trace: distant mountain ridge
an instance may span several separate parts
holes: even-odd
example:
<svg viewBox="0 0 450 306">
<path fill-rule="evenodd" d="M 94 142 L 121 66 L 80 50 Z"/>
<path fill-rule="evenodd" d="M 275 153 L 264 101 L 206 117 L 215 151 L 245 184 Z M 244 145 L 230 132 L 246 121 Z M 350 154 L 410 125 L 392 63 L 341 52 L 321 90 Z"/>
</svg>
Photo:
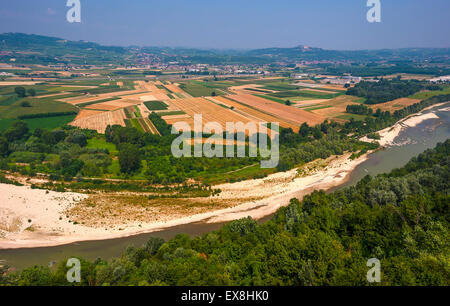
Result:
<svg viewBox="0 0 450 306">
<path fill-rule="evenodd" d="M 191 48 L 145 47 L 138 47 L 104 46 L 97 43 L 82 41 L 72 41 L 59 38 L 39 35 L 18 33 L 5 33 L 0 35 L 0 61 L 8 61 L 13 55 L 20 63 L 29 63 L 33 61 L 42 63 L 103 64 L 113 63 L 132 64 L 139 63 L 143 54 L 150 54 L 162 62 L 179 61 L 177 62 L 206 63 L 214 64 L 223 63 L 227 64 L 240 63 L 260 64 L 279 62 L 316 61 L 339 61 L 362 62 L 393 61 L 434 61 L 450 63 L 450 48 L 415 48 L 347 51 L 335 50 L 330 50 L 302 45 L 290 48 L 280 48 L 276 47 L 241 51 L 237 50 L 210 50 Z"/>
</svg>

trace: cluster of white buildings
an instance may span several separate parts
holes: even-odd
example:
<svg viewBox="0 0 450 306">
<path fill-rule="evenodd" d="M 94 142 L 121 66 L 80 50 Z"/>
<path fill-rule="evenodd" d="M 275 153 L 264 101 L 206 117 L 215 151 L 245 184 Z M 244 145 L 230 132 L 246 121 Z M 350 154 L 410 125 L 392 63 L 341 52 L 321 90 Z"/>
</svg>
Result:
<svg viewBox="0 0 450 306">
<path fill-rule="evenodd" d="M 428 81 L 435 83 L 446 83 L 450 82 L 450 75 L 446 75 L 448 76 L 442 76 L 431 79 Z"/>
</svg>

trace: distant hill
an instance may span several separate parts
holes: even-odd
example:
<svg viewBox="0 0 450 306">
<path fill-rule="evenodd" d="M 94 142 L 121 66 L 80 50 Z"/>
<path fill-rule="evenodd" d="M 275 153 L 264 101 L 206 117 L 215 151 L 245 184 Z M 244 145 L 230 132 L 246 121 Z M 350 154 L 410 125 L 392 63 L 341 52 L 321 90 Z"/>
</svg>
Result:
<svg viewBox="0 0 450 306">
<path fill-rule="evenodd" d="M 17 63 L 56 64 L 88 64 L 92 65 L 123 64 L 136 64 L 141 62 L 143 58 L 152 57 L 153 61 L 168 62 L 174 61 L 186 63 L 227 64 L 260 64 L 280 62 L 291 63 L 303 60 L 308 61 L 344 61 L 356 63 L 386 62 L 403 63 L 416 63 L 420 62 L 435 63 L 443 63 L 449 66 L 450 60 L 450 49 L 427 49 L 413 48 L 385 50 L 366 50 L 350 51 L 328 50 L 300 45 L 292 48 L 267 48 L 243 51 L 235 50 L 205 50 L 190 48 L 144 47 L 125 47 L 103 46 L 96 43 L 80 41 L 71 41 L 60 38 L 17 33 L 0 34 L 0 62 L 8 62 L 11 58 L 15 58 Z"/>
<path fill-rule="evenodd" d="M 55 64 L 59 63 L 66 64 L 104 64 L 121 62 L 131 55 L 128 48 L 103 46 L 95 43 L 79 41 L 70 41 L 59 38 L 36 35 L 31 35 L 19 33 L 8 33 L 4 34 L 0 34 L 0 52 L 13 52 L 12 56 L 0 56 L 0 61 L 9 60 L 8 57 L 14 57 L 20 63 Z"/>
<path fill-rule="evenodd" d="M 275 59 L 304 60 L 316 60 L 320 61 L 325 60 L 329 60 L 366 61 L 378 61 L 382 60 L 395 61 L 412 61 L 435 60 L 450 60 L 450 49 L 425 49 L 415 48 L 393 49 L 371 50 L 342 51 L 336 50 L 327 50 L 319 48 L 313 48 L 305 46 L 298 46 L 291 48 L 270 48 L 253 50 L 246 53 L 249 55 L 271 57 Z"/>
</svg>

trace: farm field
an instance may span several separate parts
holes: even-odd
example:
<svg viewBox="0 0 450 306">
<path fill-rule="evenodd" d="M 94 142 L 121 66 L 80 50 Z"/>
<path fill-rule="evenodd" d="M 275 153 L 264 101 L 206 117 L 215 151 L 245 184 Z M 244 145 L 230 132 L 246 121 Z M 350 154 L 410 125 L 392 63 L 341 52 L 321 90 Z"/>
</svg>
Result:
<svg viewBox="0 0 450 306">
<path fill-rule="evenodd" d="M 170 100 L 170 103 L 177 107 L 190 116 L 190 118 L 172 119 L 168 119 L 165 121 L 169 124 L 173 124 L 179 121 L 187 122 L 193 129 L 194 117 L 195 114 L 202 114 L 203 123 L 212 122 L 217 122 L 221 124 L 224 129 L 227 122 L 239 122 L 248 123 L 252 120 L 230 109 L 227 109 L 207 100 L 208 99 L 202 98 L 191 98 L 187 99 L 176 99 Z"/>
<path fill-rule="evenodd" d="M 0 103 L 0 118 L 8 118 L 12 119 L 17 118 L 24 115 L 31 115 L 38 114 L 72 112 L 77 112 L 77 108 L 71 105 L 64 103 L 59 102 L 49 98 L 44 99 L 22 98 L 24 99 L 11 98 L 8 101 L 13 103 Z M 27 102 L 28 106 L 23 106 L 22 102 Z"/>
<path fill-rule="evenodd" d="M 168 109 L 168 105 L 165 103 L 161 101 L 147 101 L 149 102 L 144 102 L 144 104 L 148 110 L 152 111 L 161 110 L 166 110 Z"/>
<path fill-rule="evenodd" d="M 82 128 L 94 129 L 100 133 L 104 133 L 107 125 L 117 124 L 123 126 L 129 125 L 134 127 L 143 132 L 160 134 L 148 117 L 152 111 L 179 112 L 180 109 L 164 102 L 162 100 L 169 100 L 168 91 L 163 86 L 161 82 L 155 82 L 135 81 L 134 89 L 127 91 L 103 94 L 93 97 L 74 97 L 64 100 L 81 108 L 80 115 L 70 124 Z M 176 85 L 164 85 L 175 90 Z M 179 94 L 184 91 L 178 90 Z M 157 98 L 163 99 L 157 101 Z"/>
<path fill-rule="evenodd" d="M 326 89 L 336 91 L 340 91 L 344 92 L 347 90 L 341 85 L 321 84 L 315 83 L 314 81 L 308 80 L 305 80 L 297 82 L 296 81 L 295 85 L 302 87 L 319 89 L 324 90 Z"/>
<path fill-rule="evenodd" d="M 73 121 L 76 116 L 74 115 L 64 115 L 66 116 L 49 117 L 45 118 L 41 118 L 23 119 L 27 124 L 29 129 L 32 131 L 38 128 L 54 129 L 68 124 Z M 16 119 L 0 119 L 0 132 L 8 128 Z"/>
<path fill-rule="evenodd" d="M 185 98 L 191 98 L 192 96 L 187 93 L 178 86 L 171 83 L 172 84 L 165 84 L 164 87 L 170 92 L 177 95 L 178 96 Z"/>
<path fill-rule="evenodd" d="M 305 101 L 303 105 L 297 106 L 304 110 L 324 117 L 331 120 L 335 120 L 341 122 L 344 120 L 350 120 L 349 115 L 346 111 L 347 105 L 360 104 L 360 98 L 346 95 L 342 95 L 332 99 L 321 101 L 311 104 L 305 103 L 309 101 Z"/>
<path fill-rule="evenodd" d="M 311 125 L 321 124 L 324 120 L 326 118 L 320 115 L 311 113 L 303 110 L 265 99 L 248 94 L 243 93 L 239 93 L 234 95 L 228 95 L 227 98 L 231 99 L 244 104 L 250 107 L 256 108 L 258 110 L 267 113 L 280 119 L 295 125 L 299 126 L 305 122 Z"/>
<path fill-rule="evenodd" d="M 416 99 L 421 99 L 421 100 L 430 98 L 434 96 L 441 95 L 450 94 L 450 87 L 449 85 L 445 85 L 442 90 L 428 91 L 422 91 L 415 94 L 409 97 L 409 98 Z"/>
<path fill-rule="evenodd" d="M 203 84 L 206 82 L 193 81 L 189 81 L 191 82 L 181 82 L 180 84 L 180 88 L 187 93 L 193 97 L 198 97 L 211 96 L 215 95 L 213 93 L 216 95 L 225 95 L 226 93 L 219 88 L 217 87 L 212 87 L 215 85 L 211 84 Z"/>
<path fill-rule="evenodd" d="M 75 119 L 75 120 L 69 124 L 83 129 L 89 129 L 97 131 L 99 133 L 104 133 L 107 126 L 110 125 L 118 125 L 125 126 L 124 118 L 126 118 L 125 113 L 123 109 L 107 112 L 102 112 L 98 114 L 94 114 L 91 116 L 84 117 Z"/>
<path fill-rule="evenodd" d="M 99 101 L 115 97 L 119 97 L 131 94 L 135 94 L 142 93 L 142 90 L 131 90 L 129 91 L 124 91 L 107 93 L 96 95 L 89 95 L 79 96 L 61 99 L 60 101 L 75 105 L 91 102 Z"/>
<path fill-rule="evenodd" d="M 81 109 L 75 119 L 76 120 L 83 118 L 88 117 L 95 115 L 97 115 L 103 113 L 103 111 L 99 110 Z"/>
<path fill-rule="evenodd" d="M 381 109 L 381 111 L 388 111 L 393 112 L 397 110 L 399 110 L 403 108 L 417 103 L 421 101 L 421 99 L 404 98 L 400 98 L 392 101 L 387 102 L 378 104 L 371 105 L 370 107 L 375 111 L 378 109 Z"/>
<path fill-rule="evenodd" d="M 231 91 L 243 91 L 249 93 L 273 93 L 277 92 L 277 91 L 265 88 L 262 84 L 247 84 L 243 85 L 233 86 L 228 89 Z"/>
<path fill-rule="evenodd" d="M 141 131 L 159 134 L 157 130 L 147 118 L 153 112 L 158 113 L 169 125 L 183 120 L 193 126 L 193 118 L 195 114 L 202 114 L 204 122 L 212 121 L 221 123 L 225 127 L 225 122 L 279 122 L 281 127 L 290 128 L 297 132 L 304 121 L 310 125 L 316 125 L 327 119 L 343 122 L 353 117 L 345 112 L 347 105 L 363 102 L 360 98 L 343 95 L 345 88 L 305 81 L 294 83 L 292 79 L 266 78 L 228 78 L 221 80 L 210 80 L 171 81 L 167 80 L 125 81 L 113 81 L 99 80 L 95 81 L 59 82 L 23 86 L 36 91 L 36 97 L 18 98 L 14 91 L 14 86 L 0 87 L 0 118 L 13 119 L 19 115 L 56 112 L 78 112 L 77 116 L 61 118 L 60 122 L 67 123 L 67 118 L 74 118 L 71 125 L 95 130 L 102 134 L 108 124 L 112 124 L 136 126 Z M 419 101 L 410 97 L 372 106 L 371 108 L 394 111 Z M 416 93 L 417 96 L 431 96 L 444 91 Z M 20 103 L 29 100 L 32 107 L 21 107 Z M 53 126 L 57 119 L 53 119 L 48 122 Z M 291 104 L 286 106 L 288 99 Z M 5 120 L 3 126 L 9 123 Z M 445 86 L 444 92 L 449 89 Z"/>
<path fill-rule="evenodd" d="M 122 108 L 129 107 L 127 106 L 133 105 L 140 104 L 140 101 L 133 100 L 127 99 L 120 99 L 118 100 L 111 101 L 107 102 L 104 102 L 87 106 L 87 108 L 92 109 L 105 110 L 109 111 L 110 110 L 116 110 Z"/>
<path fill-rule="evenodd" d="M 39 127 L 53 129 L 71 122 L 77 116 L 75 115 L 79 110 L 77 107 L 57 100 L 61 97 L 66 97 L 76 95 L 68 91 L 81 88 L 80 87 L 60 86 L 56 84 L 23 85 L 28 83 L 21 82 L 15 85 L 3 86 L 0 87 L 0 128 L 4 129 L 10 126 L 12 122 L 20 118 L 27 122 L 31 130 Z M 19 97 L 15 91 L 16 87 L 23 87 L 26 93 L 24 97 Z M 30 91 L 34 91 L 33 95 Z"/>
<path fill-rule="evenodd" d="M 291 128 L 297 133 L 299 129 L 299 125 L 293 124 L 287 121 L 281 120 L 281 119 L 266 113 L 260 111 L 256 109 L 226 98 L 227 97 L 212 97 L 207 99 L 209 99 L 225 106 L 229 108 L 234 108 L 234 111 L 238 112 L 243 115 L 257 122 L 279 122 L 280 126 L 284 128 Z"/>
</svg>

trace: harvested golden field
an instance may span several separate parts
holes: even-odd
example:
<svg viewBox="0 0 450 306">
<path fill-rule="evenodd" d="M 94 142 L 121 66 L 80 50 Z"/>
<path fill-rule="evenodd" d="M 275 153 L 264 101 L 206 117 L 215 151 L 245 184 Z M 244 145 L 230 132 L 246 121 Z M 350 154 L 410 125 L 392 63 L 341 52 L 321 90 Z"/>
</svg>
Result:
<svg viewBox="0 0 450 306">
<path fill-rule="evenodd" d="M 186 114 L 182 114 L 178 115 L 170 115 L 162 116 L 162 118 L 163 120 L 175 122 L 180 120 L 181 119 L 186 119 L 191 118 L 191 116 Z"/>
<path fill-rule="evenodd" d="M 314 100 L 310 100 L 294 101 L 296 102 L 292 104 L 296 107 L 300 107 L 299 108 L 315 106 L 322 103 L 327 102 L 331 99 L 316 99 Z"/>
<path fill-rule="evenodd" d="M 144 104 L 141 104 L 137 105 L 137 106 L 140 112 L 142 117 L 147 118 L 151 113 L 151 112 Z"/>
<path fill-rule="evenodd" d="M 248 118 L 256 122 L 278 122 L 281 127 L 293 129 L 297 133 L 299 129 L 299 126 L 295 124 L 290 123 L 263 112 L 259 111 L 258 110 L 244 105 L 226 98 L 217 96 L 218 97 L 211 97 L 207 98 L 228 107 L 233 107 L 235 111 Z"/>
<path fill-rule="evenodd" d="M 105 102 L 104 102 L 87 106 L 88 109 L 110 110 L 115 110 L 117 109 L 129 107 L 131 105 L 136 105 L 140 103 L 140 101 L 133 100 L 127 99 L 121 99 L 117 100 Z"/>
<path fill-rule="evenodd" d="M 171 104 L 185 112 L 190 118 L 175 119 L 167 120 L 168 124 L 172 124 L 179 121 L 187 122 L 193 128 L 193 123 L 194 115 L 198 114 L 202 114 L 203 123 L 205 124 L 209 122 L 217 122 L 221 124 L 224 129 L 227 122 L 240 122 L 247 123 L 253 121 L 248 118 L 233 111 L 220 106 L 203 98 L 189 98 L 187 99 L 174 99 L 170 100 Z"/>
<path fill-rule="evenodd" d="M 145 95 L 141 95 L 141 97 L 144 96 L 151 98 L 148 100 L 143 100 L 142 98 L 140 99 L 144 101 L 159 100 L 166 100 L 170 98 L 167 95 L 168 92 L 164 89 L 159 89 L 156 85 L 162 86 L 156 82 L 150 81 L 151 82 L 139 81 L 135 81 L 136 85 L 135 87 L 141 90 L 145 91 Z"/>
<path fill-rule="evenodd" d="M 98 110 L 102 110 L 109 111 L 120 109 L 121 107 L 116 105 L 112 105 L 107 103 L 97 103 L 99 104 L 95 104 L 87 106 L 88 109 Z"/>
<path fill-rule="evenodd" d="M 83 103 L 93 102 L 95 101 L 99 101 L 116 97 L 126 96 L 128 98 L 129 95 L 136 94 L 142 94 L 142 90 L 130 90 L 128 91 L 124 91 L 107 93 L 96 95 L 83 95 L 83 96 L 67 98 L 59 100 L 60 101 L 68 103 L 75 105 Z"/>
<path fill-rule="evenodd" d="M 320 115 L 311 113 L 297 108 L 272 101 L 266 99 L 243 93 L 241 93 L 234 95 L 228 95 L 227 97 L 231 99 L 235 100 L 248 106 L 269 114 L 275 117 L 295 125 L 300 125 L 305 122 L 312 126 L 323 122 L 325 118 Z"/>
<path fill-rule="evenodd" d="M 370 106 L 375 112 L 378 108 L 384 111 L 388 111 L 393 112 L 414 104 L 418 103 L 422 100 L 418 99 L 404 98 L 400 98 L 395 100 L 384 103 L 372 105 Z"/>
<path fill-rule="evenodd" d="M 185 94 L 186 94 L 181 88 L 176 85 L 172 84 L 168 84 L 170 85 L 164 85 L 164 87 L 168 89 L 170 91 L 174 93 Z"/>
<path fill-rule="evenodd" d="M 97 110 L 91 110 L 84 109 L 80 110 L 77 116 L 74 120 L 75 121 L 79 119 L 80 119 L 96 115 L 103 113 L 103 111 Z"/>
<path fill-rule="evenodd" d="M 40 82 L 34 81 L 16 81 L 18 82 L 12 81 L 2 81 L 1 83 L 0 81 L 0 86 L 21 86 L 30 85 L 34 85 Z"/>
<path fill-rule="evenodd" d="M 104 133 L 107 126 L 110 125 L 120 125 L 125 127 L 124 119 L 126 118 L 123 108 L 119 110 L 106 112 L 102 112 L 98 114 L 74 120 L 74 121 L 69 124 L 83 129 L 88 129 L 95 130 L 99 133 Z"/>
</svg>

